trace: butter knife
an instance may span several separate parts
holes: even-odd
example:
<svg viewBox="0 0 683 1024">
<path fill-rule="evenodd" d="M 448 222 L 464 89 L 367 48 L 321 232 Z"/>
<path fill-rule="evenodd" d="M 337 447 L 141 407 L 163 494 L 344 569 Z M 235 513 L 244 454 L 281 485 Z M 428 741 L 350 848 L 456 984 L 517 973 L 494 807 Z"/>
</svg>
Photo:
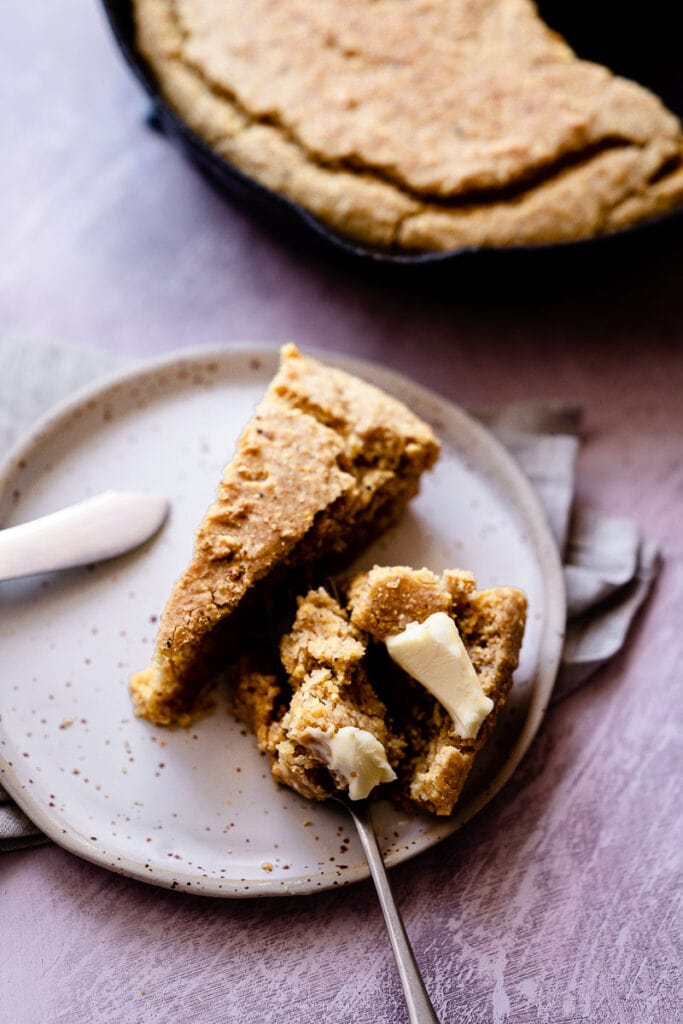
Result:
<svg viewBox="0 0 683 1024">
<path fill-rule="evenodd" d="M 129 491 L 108 490 L 93 497 L 38 519 L 0 530 L 0 581 L 88 564 L 117 556 L 138 546 L 155 534 L 166 519 L 169 506 L 165 497 Z"/>
</svg>

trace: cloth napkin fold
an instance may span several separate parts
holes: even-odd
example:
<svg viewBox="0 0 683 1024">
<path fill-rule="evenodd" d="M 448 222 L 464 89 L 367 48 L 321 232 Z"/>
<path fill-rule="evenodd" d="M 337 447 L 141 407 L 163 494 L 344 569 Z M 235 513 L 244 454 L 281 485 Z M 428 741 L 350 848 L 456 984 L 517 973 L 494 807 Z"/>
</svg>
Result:
<svg viewBox="0 0 683 1024">
<path fill-rule="evenodd" d="M 658 546 L 642 538 L 635 522 L 572 506 L 583 409 L 572 403 L 533 401 L 475 410 L 470 412 L 492 430 L 517 460 L 538 493 L 563 557 L 568 600 L 568 626 L 561 668 L 554 688 L 553 701 L 563 699 L 624 646 L 632 620 L 649 592 L 659 566 Z M 124 365 L 125 360 L 106 353 L 29 338 L 0 338 L 0 453 L 4 454 L 41 414 L 78 388 Z M 0 786 L 0 852 L 48 842 Z"/>
</svg>

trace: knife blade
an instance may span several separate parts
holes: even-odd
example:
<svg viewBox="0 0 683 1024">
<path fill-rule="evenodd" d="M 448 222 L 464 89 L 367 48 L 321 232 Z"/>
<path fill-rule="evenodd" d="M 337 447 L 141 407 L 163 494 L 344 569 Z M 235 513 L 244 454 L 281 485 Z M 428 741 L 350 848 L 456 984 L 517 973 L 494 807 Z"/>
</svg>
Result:
<svg viewBox="0 0 683 1024">
<path fill-rule="evenodd" d="M 117 556 L 138 546 L 155 534 L 165 521 L 169 507 L 167 499 L 161 496 L 129 491 L 108 490 L 78 503 L 32 521 L 0 530 L 0 581 L 88 564 Z"/>
</svg>

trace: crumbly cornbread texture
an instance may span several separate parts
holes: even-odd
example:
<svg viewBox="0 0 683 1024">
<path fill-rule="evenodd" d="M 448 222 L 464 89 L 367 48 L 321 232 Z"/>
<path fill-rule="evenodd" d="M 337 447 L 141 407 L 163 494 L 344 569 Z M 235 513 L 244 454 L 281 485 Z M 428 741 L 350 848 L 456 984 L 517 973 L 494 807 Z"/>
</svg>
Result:
<svg viewBox="0 0 683 1024">
<path fill-rule="evenodd" d="M 320 567 L 328 557 L 356 549 L 392 523 L 418 488 L 420 475 L 435 462 L 440 448 L 430 428 L 397 400 L 356 377 L 302 356 L 292 344 L 283 348 L 280 368 L 239 440 L 235 456 L 225 471 L 216 496 L 197 532 L 191 562 L 174 587 L 160 620 L 152 666 L 132 677 L 131 687 L 136 713 L 159 724 L 186 723 L 197 710 L 201 688 L 211 674 L 238 658 L 244 635 L 236 643 L 236 631 L 242 628 L 238 611 L 248 605 L 263 621 L 266 612 L 255 604 L 266 582 L 304 564 Z"/>
<path fill-rule="evenodd" d="M 384 661 L 384 668 L 396 702 L 392 709 L 401 726 L 398 731 L 405 741 L 407 754 L 399 769 L 402 787 L 409 800 L 420 808 L 439 815 L 449 815 L 461 792 L 477 753 L 484 745 L 507 698 L 518 661 L 526 618 L 526 599 L 523 592 L 515 588 L 499 587 L 477 591 L 472 573 L 451 570 L 438 577 L 426 570 L 412 571 L 404 567 L 389 568 L 377 567 L 370 572 L 358 575 L 349 586 L 349 606 L 350 618 L 358 627 L 367 629 L 375 639 L 381 641 L 405 628 L 403 606 L 408 604 L 414 621 L 421 622 L 447 602 L 484 692 L 495 703 L 475 739 L 462 739 L 452 719 L 440 703 L 396 666 Z M 383 691 L 388 702 L 386 682 Z"/>
<path fill-rule="evenodd" d="M 683 139 L 679 122 L 650 91 L 596 64 L 578 59 L 566 43 L 542 21 L 532 0 L 250 0 L 134 0 L 138 45 L 157 78 L 161 92 L 192 129 L 229 162 L 269 188 L 304 207 L 336 231 L 375 246 L 408 250 L 442 250 L 467 246 L 509 246 L 577 239 L 610 232 L 683 203 Z"/>
<path fill-rule="evenodd" d="M 234 710 L 256 731 L 260 748 L 270 754 L 273 777 L 309 798 L 326 799 L 341 787 L 315 752 L 315 729 L 333 735 L 348 725 L 372 733 L 384 747 L 392 767 L 397 766 L 405 744 L 388 728 L 386 708 L 369 683 L 365 669 L 366 637 L 351 624 L 338 602 L 320 587 L 299 599 L 297 613 L 291 631 L 284 636 L 280 645 L 281 658 L 291 696 L 280 717 L 272 716 L 277 702 L 273 700 L 277 677 L 245 671 L 237 682 Z"/>
<path fill-rule="evenodd" d="M 453 570 L 438 577 L 426 569 L 400 567 L 378 567 L 354 577 L 348 588 L 348 602 L 345 607 L 320 588 L 300 599 L 294 626 L 281 640 L 282 673 L 261 673 L 244 664 L 235 684 L 234 712 L 255 731 L 260 748 L 270 756 L 273 776 L 308 798 L 323 799 L 344 785 L 332 776 L 316 749 L 315 729 L 332 735 L 349 724 L 371 732 L 383 745 L 399 781 L 391 786 L 396 795 L 413 807 L 439 815 L 451 814 L 476 756 L 490 734 L 509 691 L 522 640 L 527 604 L 521 591 L 503 587 L 476 592 L 472 574 Z M 389 661 L 381 641 L 404 628 L 407 621 L 423 621 L 435 611 L 445 611 L 454 618 L 484 691 L 495 704 L 475 739 L 463 740 L 445 709 L 422 687 Z"/>
<path fill-rule="evenodd" d="M 352 623 L 378 640 L 401 633 L 410 622 L 422 622 L 432 614 L 439 612 L 451 613 L 455 601 L 461 603 L 468 598 L 475 585 L 473 573 L 457 570 L 449 570 L 440 578 L 426 568 L 417 570 L 403 566 L 375 566 L 372 570 L 356 575 L 348 585 L 348 604 Z"/>
</svg>

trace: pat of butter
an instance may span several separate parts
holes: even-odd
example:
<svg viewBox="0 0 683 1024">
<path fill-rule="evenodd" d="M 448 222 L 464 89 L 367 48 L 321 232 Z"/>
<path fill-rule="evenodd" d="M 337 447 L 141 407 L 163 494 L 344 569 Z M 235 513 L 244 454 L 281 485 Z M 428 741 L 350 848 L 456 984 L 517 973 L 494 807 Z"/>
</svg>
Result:
<svg viewBox="0 0 683 1024">
<path fill-rule="evenodd" d="M 452 717 L 460 735 L 467 739 L 475 738 L 483 721 L 493 708 L 493 701 L 483 694 L 482 687 L 454 621 L 443 611 L 431 615 L 422 623 L 411 622 L 402 633 L 386 638 L 386 647 L 391 658 L 412 677 L 418 681 L 439 701 Z"/>
<path fill-rule="evenodd" d="M 365 798 L 378 783 L 393 781 L 396 776 L 387 759 L 385 749 L 381 742 L 369 731 L 346 725 L 333 734 L 324 730 L 313 728 L 307 730 L 305 741 L 311 751 L 327 763 L 329 769 L 347 785 L 350 798 L 356 800 Z"/>
</svg>

